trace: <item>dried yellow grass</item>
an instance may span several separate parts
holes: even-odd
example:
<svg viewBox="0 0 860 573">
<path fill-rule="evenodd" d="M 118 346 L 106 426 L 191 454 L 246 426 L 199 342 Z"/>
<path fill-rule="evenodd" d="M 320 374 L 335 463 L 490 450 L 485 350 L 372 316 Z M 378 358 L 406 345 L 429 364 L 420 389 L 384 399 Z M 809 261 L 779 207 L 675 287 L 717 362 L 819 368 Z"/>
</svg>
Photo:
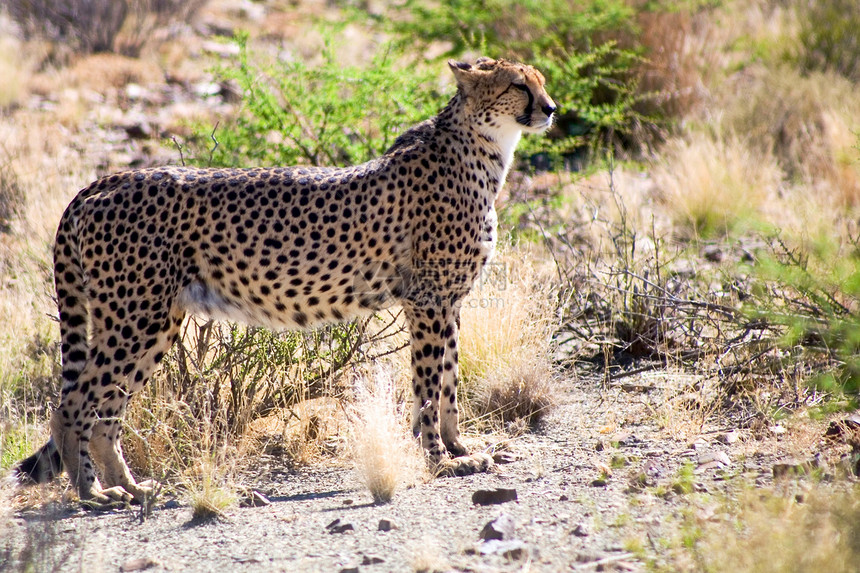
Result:
<svg viewBox="0 0 860 573">
<path fill-rule="evenodd" d="M 520 420 L 535 423 L 553 404 L 555 382 L 552 364 L 552 332 L 555 322 L 552 293 L 538 269 L 526 262 L 527 256 L 524 251 L 504 253 L 489 265 L 462 307 L 459 356 L 461 386 L 459 394 L 465 419 L 474 421 L 481 420 L 507 424 Z"/>
<path fill-rule="evenodd" d="M 392 376 L 382 368 L 371 376 L 360 379 L 356 388 L 356 401 L 352 409 L 351 448 L 356 469 L 360 480 L 369 491 L 375 502 L 382 503 L 390 501 L 399 487 L 412 485 L 427 476 L 427 467 L 419 443 L 412 438 L 408 418 L 402 403 L 397 398 L 396 387 Z"/>
<path fill-rule="evenodd" d="M 223 459 L 217 460 L 213 457 L 201 457 L 191 472 L 187 471 L 184 484 L 188 492 L 188 499 L 192 512 L 192 519 L 196 521 L 207 521 L 213 519 L 223 519 L 227 510 L 237 504 L 238 498 L 237 488 L 226 470 L 231 465 L 226 463 Z"/>
<path fill-rule="evenodd" d="M 777 196 L 782 179 L 782 172 L 773 155 L 766 151 L 753 149 L 744 139 L 732 134 L 725 136 L 694 132 L 689 137 L 672 141 L 667 144 L 663 160 L 653 169 L 657 198 L 670 213 L 680 233 L 689 237 L 708 237 L 725 235 L 760 217 Z"/>
<path fill-rule="evenodd" d="M 838 492 L 820 490 L 775 492 L 752 491 L 742 495 L 737 503 L 728 503 L 724 513 L 708 523 L 697 523 L 703 534 L 693 549 L 702 570 L 715 573 L 777 573 L 786 571 L 842 573 L 855 572 L 860 561 L 860 498 L 856 486 L 852 491 Z"/>
</svg>

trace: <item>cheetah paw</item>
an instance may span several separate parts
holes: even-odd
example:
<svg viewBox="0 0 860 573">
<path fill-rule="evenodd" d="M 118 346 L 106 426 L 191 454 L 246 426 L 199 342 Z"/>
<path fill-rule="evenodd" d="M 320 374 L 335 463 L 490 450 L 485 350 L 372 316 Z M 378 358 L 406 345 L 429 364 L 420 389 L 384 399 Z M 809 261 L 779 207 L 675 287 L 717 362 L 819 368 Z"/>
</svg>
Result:
<svg viewBox="0 0 860 573">
<path fill-rule="evenodd" d="M 477 453 L 469 455 L 457 457 L 443 460 L 439 463 L 435 472 L 437 476 L 442 476 L 449 477 L 473 475 L 471 474 L 486 472 L 494 463 L 490 455 L 483 453 Z"/>
<path fill-rule="evenodd" d="M 125 488 L 133 497 L 132 503 L 136 505 L 141 505 L 145 504 L 152 505 L 160 493 L 162 486 L 160 483 L 154 480 L 146 480 L 141 482 L 126 485 Z"/>
<path fill-rule="evenodd" d="M 133 495 L 120 486 L 99 490 L 90 490 L 85 498 L 81 498 L 81 504 L 90 509 L 98 511 L 105 511 L 125 507 L 133 500 Z"/>
</svg>

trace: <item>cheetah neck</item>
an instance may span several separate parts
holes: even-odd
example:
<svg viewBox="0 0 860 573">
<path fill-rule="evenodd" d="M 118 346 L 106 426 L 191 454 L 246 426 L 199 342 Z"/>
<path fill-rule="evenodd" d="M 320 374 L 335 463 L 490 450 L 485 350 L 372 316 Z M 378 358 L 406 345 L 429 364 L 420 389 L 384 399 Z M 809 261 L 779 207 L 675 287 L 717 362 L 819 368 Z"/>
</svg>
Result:
<svg viewBox="0 0 860 573">
<path fill-rule="evenodd" d="M 512 165 L 515 151 L 521 137 L 521 130 L 514 127 L 508 129 L 502 128 L 496 128 L 490 129 L 485 126 L 478 125 L 475 129 L 480 141 L 485 142 L 489 152 L 485 161 L 488 172 L 495 181 L 493 191 L 493 200 L 501 190 L 506 180 L 507 175 Z"/>
<path fill-rule="evenodd" d="M 471 118 L 461 94 L 457 93 L 439 117 L 442 124 L 455 131 L 461 131 L 467 135 L 466 139 L 476 142 L 474 144 L 484 148 L 487 153 L 482 154 L 483 169 L 489 176 L 493 184 L 490 188 L 493 201 L 504 184 L 508 173 L 513 163 L 514 154 L 522 134 L 522 130 L 516 125 L 491 125 L 486 123 L 481 119 L 476 120 Z"/>
</svg>

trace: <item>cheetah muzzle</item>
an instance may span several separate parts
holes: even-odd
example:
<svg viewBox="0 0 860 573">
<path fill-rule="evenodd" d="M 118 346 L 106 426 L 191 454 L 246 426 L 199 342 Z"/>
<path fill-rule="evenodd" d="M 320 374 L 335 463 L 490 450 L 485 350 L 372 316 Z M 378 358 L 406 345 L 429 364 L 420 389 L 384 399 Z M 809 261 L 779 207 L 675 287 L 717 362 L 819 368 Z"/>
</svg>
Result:
<svg viewBox="0 0 860 573">
<path fill-rule="evenodd" d="M 311 167 L 232 169 L 155 168 L 110 175 L 82 190 L 65 210 L 58 228 L 54 250 L 54 271 L 61 330 L 63 383 L 60 402 L 52 414 L 50 442 L 16 467 L 21 481 L 48 482 L 65 468 L 82 501 L 98 507 L 143 500 L 153 492 L 151 484 L 134 481 L 120 447 L 121 420 L 130 398 L 139 391 L 178 336 L 184 317 L 190 313 L 281 329 L 302 328 L 368 314 L 395 304 L 403 307 L 411 335 L 415 428 L 438 474 L 462 475 L 486 470 L 493 462 L 487 454 L 469 454 L 459 440 L 457 395 L 459 307 L 494 249 L 497 234 L 494 200 L 503 185 L 522 132 L 541 133 L 550 127 L 556 107 L 544 89 L 545 78 L 531 66 L 483 57 L 474 64 L 449 61 L 459 90 L 439 115 L 407 130 L 382 157 L 348 168 Z"/>
</svg>

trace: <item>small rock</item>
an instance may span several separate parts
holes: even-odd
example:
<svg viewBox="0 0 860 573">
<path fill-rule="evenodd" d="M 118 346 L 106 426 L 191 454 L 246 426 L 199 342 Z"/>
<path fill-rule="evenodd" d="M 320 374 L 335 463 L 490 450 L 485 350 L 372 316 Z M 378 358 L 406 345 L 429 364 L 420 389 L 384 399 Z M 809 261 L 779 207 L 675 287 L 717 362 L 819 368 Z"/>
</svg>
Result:
<svg viewBox="0 0 860 573">
<path fill-rule="evenodd" d="M 212 97 L 220 94 L 221 90 L 221 85 L 215 82 L 202 82 L 194 85 L 193 89 L 196 95 L 201 98 Z"/>
<path fill-rule="evenodd" d="M 734 444 L 739 440 L 740 436 L 739 432 L 737 430 L 734 430 L 718 435 L 716 439 L 720 442 L 726 444 Z"/>
<path fill-rule="evenodd" d="M 701 450 L 707 446 L 708 442 L 703 438 L 699 437 L 691 443 L 689 447 L 694 450 Z"/>
<path fill-rule="evenodd" d="M 213 41 L 205 41 L 202 45 L 203 50 L 214 54 L 223 58 L 227 58 L 239 55 L 240 49 L 238 45 L 234 43 L 225 43 Z"/>
<path fill-rule="evenodd" d="M 569 497 L 567 495 L 563 494 L 559 497 L 559 501 L 568 501 L 569 499 Z"/>
<path fill-rule="evenodd" d="M 605 487 L 608 483 L 607 479 L 603 478 L 599 478 L 592 481 L 591 484 L 594 487 Z"/>
<path fill-rule="evenodd" d="M 723 250 L 719 246 L 715 245 L 706 245 L 702 251 L 702 254 L 705 259 L 711 262 L 715 262 L 717 263 L 722 261 L 724 257 Z"/>
<path fill-rule="evenodd" d="M 516 489 L 498 488 L 493 490 L 478 490 L 473 493 L 472 498 L 472 503 L 479 505 L 489 505 L 505 503 L 511 501 L 515 501 L 518 499 Z"/>
<path fill-rule="evenodd" d="M 513 518 L 507 514 L 502 513 L 495 519 L 487 523 L 482 529 L 479 536 L 482 540 L 495 540 L 512 539 L 515 527 Z"/>
<path fill-rule="evenodd" d="M 343 505 L 346 506 L 352 505 L 354 502 L 354 500 L 352 499 L 346 499 L 343 501 Z"/>
<path fill-rule="evenodd" d="M 129 560 L 120 566 L 120 571 L 124 573 L 130 572 L 147 570 L 153 567 L 161 567 L 161 562 L 155 559 L 148 557 L 138 558 Z"/>
<path fill-rule="evenodd" d="M 780 425 L 775 425 L 768 428 L 771 433 L 775 435 L 782 435 L 786 433 L 787 433 L 787 429 Z"/>
<path fill-rule="evenodd" d="M 596 442 L 595 446 L 595 450 L 598 451 L 602 451 L 605 449 L 605 445 L 603 441 L 599 439 Z"/>
<path fill-rule="evenodd" d="M 151 137 L 152 133 L 152 128 L 147 122 L 134 122 L 123 126 L 123 128 L 129 138 L 134 139 L 147 139 Z"/>
<path fill-rule="evenodd" d="M 510 560 L 518 560 L 523 558 L 527 555 L 527 551 L 525 543 L 519 540 L 510 540 L 506 541 L 500 540 L 490 540 L 482 543 L 480 547 L 480 552 L 485 555 L 498 554 Z"/>
<path fill-rule="evenodd" d="M 378 556 L 374 555 L 364 555 L 362 560 L 361 565 L 370 565 L 384 563 L 385 561 L 384 559 Z"/>
<path fill-rule="evenodd" d="M 379 522 L 378 527 L 378 531 L 387 532 L 399 528 L 394 520 L 386 518 L 382 518 Z"/>
<path fill-rule="evenodd" d="M 585 522 L 581 522 L 575 526 L 571 532 L 574 536 L 579 537 L 586 537 L 590 535 L 590 528 Z"/>
<path fill-rule="evenodd" d="M 242 507 L 263 507 L 267 506 L 271 504 L 271 502 L 265 495 L 258 491 L 253 490 L 248 493 L 246 497 L 241 504 Z"/>
<path fill-rule="evenodd" d="M 778 479 L 786 477 L 810 475 L 815 470 L 825 469 L 819 454 L 814 457 L 807 461 L 799 463 L 777 463 L 772 466 L 772 471 L 774 479 Z"/>
<path fill-rule="evenodd" d="M 162 504 L 162 509 L 175 509 L 180 507 L 181 506 L 180 502 L 174 499 L 175 500 L 169 500 Z"/>
<path fill-rule="evenodd" d="M 148 91 L 140 85 L 135 83 L 128 83 L 125 88 L 126 96 L 131 100 L 137 100 L 142 99 L 148 95 Z"/>
<path fill-rule="evenodd" d="M 360 571 L 358 566 L 355 566 L 351 567 L 345 567 L 339 570 L 339 573 L 359 573 L 359 570 Z"/>
<path fill-rule="evenodd" d="M 727 468 L 731 465 L 731 461 L 726 453 L 721 451 L 713 451 L 711 452 L 703 452 L 698 458 L 698 465 L 694 472 L 696 474 L 701 474 L 708 470 L 717 468 L 722 469 Z"/>
<path fill-rule="evenodd" d="M 326 530 L 331 534 L 339 534 L 355 530 L 354 526 L 350 523 L 342 523 L 340 519 L 337 518 L 326 526 Z"/>
<path fill-rule="evenodd" d="M 617 438 L 617 442 L 620 447 L 634 447 L 643 445 L 643 440 L 632 434 L 626 434 L 628 435 L 623 435 Z"/>
</svg>

